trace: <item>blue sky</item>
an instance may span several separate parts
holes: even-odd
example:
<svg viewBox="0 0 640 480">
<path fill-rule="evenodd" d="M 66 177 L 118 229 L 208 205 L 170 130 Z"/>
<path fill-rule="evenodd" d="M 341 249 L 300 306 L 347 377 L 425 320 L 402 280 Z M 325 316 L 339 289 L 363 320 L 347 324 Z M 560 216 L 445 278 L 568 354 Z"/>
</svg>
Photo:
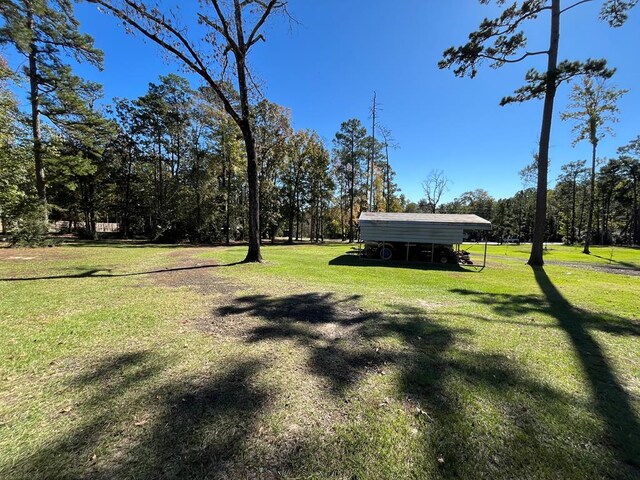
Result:
<svg viewBox="0 0 640 480">
<path fill-rule="evenodd" d="M 436 65 L 446 47 L 462 44 L 485 16 L 492 17 L 498 12 L 496 6 L 483 6 L 476 0 L 439 1 L 435 0 L 290 0 L 290 11 L 300 24 L 291 26 L 282 19 L 271 23 L 266 31 L 267 42 L 256 45 L 250 61 L 268 99 L 291 109 L 295 128 L 315 128 L 329 145 L 341 122 L 355 117 L 370 125 L 368 114 L 374 89 L 382 106 L 379 122 L 391 129 L 400 146 L 390 157 L 401 189 L 413 201 L 422 197 L 421 182 L 432 169 L 442 169 L 452 181 L 444 201 L 476 188 L 483 188 L 496 198 L 510 196 L 523 187 L 517 172 L 530 162 L 537 147 L 542 103 L 537 101 L 500 108 L 499 100 L 521 85 L 527 68 L 543 66 L 540 59 L 495 70 L 486 65 L 475 79 L 458 79 L 449 70 L 439 70 Z M 632 11 L 627 25 L 613 30 L 597 19 L 600 0 L 575 9 L 563 16 L 560 59 L 606 58 L 617 71 L 612 84 L 631 90 L 620 102 L 620 122 L 614 126 L 617 137 L 602 140 L 598 156 L 615 157 L 617 147 L 640 135 L 640 64 L 637 50 L 640 45 L 640 6 Z M 82 30 L 94 36 L 97 47 L 105 51 L 105 68 L 102 73 L 84 66 L 77 69 L 83 76 L 103 83 L 106 98 L 140 96 L 159 75 L 179 71 L 178 63 L 172 62 L 155 46 L 125 32 L 114 19 L 98 12 L 94 6 L 84 3 L 76 7 Z M 589 145 L 584 143 L 572 148 L 571 124 L 559 119 L 571 89 L 565 85 L 558 92 L 552 136 L 550 180 L 554 181 L 562 164 L 575 160 L 591 158 Z M 526 26 L 531 49 L 543 49 L 548 36 L 545 15 Z M 191 11 L 182 11 L 185 22 L 191 21 Z M 198 86 L 198 77 L 187 75 Z"/>
</svg>

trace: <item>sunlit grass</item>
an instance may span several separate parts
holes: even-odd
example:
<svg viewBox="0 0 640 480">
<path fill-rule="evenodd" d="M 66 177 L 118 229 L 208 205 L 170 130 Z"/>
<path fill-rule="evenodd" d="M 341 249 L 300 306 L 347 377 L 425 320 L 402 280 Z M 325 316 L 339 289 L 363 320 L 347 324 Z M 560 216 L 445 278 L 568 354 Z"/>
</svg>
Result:
<svg viewBox="0 0 640 480">
<path fill-rule="evenodd" d="M 640 268 L 640 249 L 630 247 L 590 246 L 590 254 L 583 254 L 583 246 L 579 245 L 570 246 L 553 244 L 547 244 L 544 248 L 544 258 L 546 262 L 573 262 L 586 264 L 620 266 Z M 489 245 L 487 250 L 489 255 L 516 258 L 528 259 L 531 249 L 531 244 L 525 244 L 515 245 L 506 244 L 502 245 Z M 471 248 L 471 251 L 480 253 L 484 249 L 484 244 L 465 244 L 466 248 Z"/>
<path fill-rule="evenodd" d="M 0 252 L 0 459 L 0 478 L 202 478 L 206 477 L 427 478 L 635 478 L 639 471 L 640 361 L 639 277 L 574 265 L 610 265 L 609 257 L 628 270 L 640 264 L 640 251 L 632 249 L 594 250 L 589 257 L 572 247 L 549 246 L 544 272 L 525 266 L 529 246 L 489 246 L 488 268 L 447 268 L 363 260 L 353 257 L 347 244 L 264 246 L 265 263 L 214 267 L 243 260 L 246 248 L 167 248 L 160 246 L 87 246 L 7 250 Z M 483 246 L 470 247 L 476 261 Z"/>
</svg>

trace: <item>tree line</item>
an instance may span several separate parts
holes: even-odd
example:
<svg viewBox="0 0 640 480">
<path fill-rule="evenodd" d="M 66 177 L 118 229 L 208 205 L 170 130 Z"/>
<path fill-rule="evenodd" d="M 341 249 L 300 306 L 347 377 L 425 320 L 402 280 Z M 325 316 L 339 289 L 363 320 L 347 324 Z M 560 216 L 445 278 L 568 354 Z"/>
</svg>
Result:
<svg viewBox="0 0 640 480">
<path fill-rule="evenodd" d="M 224 242 L 248 239 L 248 186 L 242 134 L 206 86 L 193 90 L 184 78 L 170 74 L 149 85 L 148 91 L 137 99 L 116 99 L 105 109 L 93 111 L 94 125 L 85 124 L 83 133 L 46 123 L 41 128 L 41 151 L 46 180 L 48 219 L 69 221 L 69 229 L 82 224 L 82 234 L 97 237 L 96 222 L 119 222 L 121 237 L 143 236 L 158 241 Z M 333 156 L 316 131 L 293 129 L 290 110 L 263 99 L 252 105 L 252 127 L 257 155 L 260 211 L 260 238 L 273 241 L 277 235 L 285 235 L 290 242 L 305 237 L 314 240 L 344 235 L 345 202 L 334 202 L 335 184 L 344 185 L 347 170 L 355 165 L 356 178 L 351 190 L 359 197 L 354 209 L 355 216 L 361 207 L 361 158 L 344 158 L 338 145 Z M 17 110 L 16 102 L 5 85 L 2 90 L 4 126 L 0 156 L 0 179 L 3 183 L 0 208 L 3 232 L 33 226 L 41 216 L 28 123 Z M 382 171 L 376 166 L 376 185 L 381 184 Z M 384 173 L 391 178 L 394 174 L 389 167 Z M 367 138 L 358 140 L 361 149 Z M 227 84 L 230 96 L 236 95 Z"/>
<path fill-rule="evenodd" d="M 594 244 L 609 245 L 615 244 L 634 245 L 640 244 L 640 209 L 638 203 L 640 188 L 640 136 L 620 149 L 620 157 L 601 161 L 597 169 L 595 178 L 592 238 Z M 566 163 L 561 168 L 561 173 L 556 180 L 555 187 L 548 190 L 548 207 L 545 224 L 545 241 L 572 244 L 584 243 L 587 230 L 590 201 L 590 170 L 585 159 Z M 438 213 L 475 214 L 492 221 L 492 230 L 488 239 L 498 241 L 507 238 L 517 238 L 523 242 L 532 242 L 535 220 L 536 188 L 527 186 L 509 198 L 495 199 L 484 188 L 465 192 L 451 201 L 440 204 Z M 431 206 L 426 199 L 416 203 L 406 205 L 406 211 L 431 213 Z"/>
<path fill-rule="evenodd" d="M 618 149 L 618 159 L 597 159 L 598 144 L 606 135 L 614 135 L 612 125 L 617 122 L 617 100 L 628 91 L 610 86 L 607 82 L 615 71 L 605 73 L 597 72 L 584 75 L 581 82 L 574 84 L 566 110 L 561 113 L 561 120 L 573 121 L 574 145 L 582 141 L 589 141 L 591 148 L 591 161 L 581 160 L 568 162 L 561 166 L 561 175 L 557 178 L 555 188 L 547 191 L 545 200 L 546 208 L 543 239 L 547 241 L 584 244 L 583 252 L 589 254 L 590 243 L 608 244 L 640 244 L 640 212 L 638 204 L 638 177 L 640 170 L 640 136 Z M 509 199 L 494 200 L 482 189 L 464 193 L 458 199 L 440 206 L 440 211 L 448 213 L 475 213 L 493 221 L 493 239 L 517 237 L 527 241 L 534 241 L 538 189 L 526 188 Z M 416 205 L 426 211 L 434 212 L 449 179 L 441 171 L 432 171 L 423 184 L 426 198 L 422 205 Z M 533 163 L 520 171 L 524 182 L 534 184 L 538 179 L 540 156 L 536 155 Z"/>
<path fill-rule="evenodd" d="M 70 228 L 81 224 L 84 235 L 95 238 L 97 221 L 117 221 L 123 237 L 141 235 L 160 241 L 249 241 L 248 261 L 260 260 L 260 241 L 283 234 L 291 241 L 307 236 L 314 240 L 334 235 L 354 240 L 356 217 L 372 203 L 398 209 L 388 150 L 393 147 L 387 128 L 375 139 L 375 115 L 372 135 L 357 133 L 350 156 L 346 154 L 342 129 L 334 140 L 334 156 L 314 130 L 293 131 L 289 110 L 263 99 L 251 81 L 246 59 L 252 46 L 265 39 L 260 30 L 271 16 L 286 12 L 286 1 L 211 2 L 197 11 L 198 21 L 210 30 L 205 39 L 188 38 L 175 19 L 138 1 L 93 1 L 122 21 L 125 26 L 159 45 L 204 81 L 196 90 L 183 78 L 170 74 L 149 85 L 148 93 L 136 99 L 114 99 L 107 108 L 99 107 L 102 87 L 76 76 L 67 61 L 69 57 L 102 68 L 103 54 L 93 46 L 92 37 L 79 31 L 70 0 L 15 0 L 1 4 L 0 42 L 10 45 L 27 60 L 27 67 L 14 73 L 3 63 L 3 114 L 11 128 L 3 131 L 0 176 L 5 188 L 0 199 L 0 215 L 3 233 L 13 229 L 33 239 L 45 234 L 49 221 L 67 220 Z M 6 83 L 15 79 L 28 86 L 29 112 L 19 112 Z M 339 201 L 333 202 L 336 184 L 341 190 Z M 361 173 L 366 160 L 367 179 Z M 344 123 L 354 125 L 360 122 L 354 119 Z M 218 61 L 212 63 L 206 60 L 210 55 Z M 365 161 L 362 151 L 371 152 Z"/>
<path fill-rule="evenodd" d="M 202 38 L 192 38 L 174 16 L 136 0 L 89 0 L 120 20 L 126 28 L 155 43 L 203 81 L 195 90 L 184 78 L 171 74 L 149 84 L 148 92 L 136 99 L 116 99 L 103 108 L 101 86 L 76 76 L 66 59 L 70 58 L 102 68 L 103 56 L 89 35 L 80 32 L 71 0 L 13 0 L 0 3 L 0 43 L 11 45 L 25 60 L 23 69 L 13 72 L 3 60 L 0 64 L 0 214 L 3 232 L 11 230 L 31 239 L 44 235 L 49 220 L 63 219 L 83 227 L 83 234 L 95 238 L 97 221 L 117 220 L 122 237 L 142 235 L 154 240 L 202 242 L 248 240 L 247 261 L 261 261 L 260 242 L 283 234 L 290 242 L 304 237 L 318 241 L 330 236 L 353 242 L 357 239 L 357 219 L 361 211 L 475 212 L 494 221 L 495 236 L 514 235 L 534 241 L 530 263 L 539 264 L 540 239 L 584 240 L 586 252 L 590 242 L 638 242 L 637 171 L 638 140 L 620 149 L 621 157 L 608 161 L 596 172 L 596 146 L 619 92 L 610 92 L 593 105 L 566 114 L 568 118 L 585 120 L 575 139 L 590 141 L 593 147 L 590 175 L 578 161 L 566 165 L 555 189 L 547 192 L 548 141 L 551 115 L 557 85 L 576 76 L 605 79 L 614 75 L 604 61 L 557 62 L 558 18 L 573 7 L 559 9 L 559 1 L 526 1 L 505 9 L 500 18 L 485 21 L 466 46 L 446 50 L 441 68 L 456 66 L 455 74 L 475 76 L 477 66 L 488 59 L 496 67 L 535 55 L 549 56 L 548 73 L 529 72 L 526 85 L 503 104 L 544 97 L 545 109 L 540 147 L 535 164 L 537 189 L 524 189 L 511 199 L 495 200 L 479 189 L 437 208 L 444 187 L 442 175 L 435 171 L 426 199 L 415 205 L 398 192 L 389 155 L 396 146 L 390 131 L 377 123 L 376 94 L 371 111 L 371 131 L 355 118 L 342 123 L 329 148 L 314 130 L 293 130 L 290 111 L 261 97 L 246 63 L 251 48 L 265 40 L 262 28 L 274 15 L 288 15 L 286 0 L 211 1 L 197 8 L 197 20 L 207 32 Z M 552 36 L 550 49 L 512 58 L 527 42 L 517 27 L 545 12 L 550 12 Z M 603 1 L 601 16 L 613 26 L 621 26 L 634 2 Z M 29 110 L 21 112 L 7 85 L 16 81 L 27 91 Z"/>
<path fill-rule="evenodd" d="M 84 131 L 45 124 L 41 134 L 50 221 L 67 220 L 70 229 L 82 224 L 82 234 L 95 239 L 97 222 L 113 221 L 120 224 L 120 235 L 125 238 L 140 236 L 159 241 L 226 242 L 246 239 L 248 225 L 246 166 L 241 134 L 206 87 L 192 89 L 186 79 L 171 73 L 150 84 L 146 93 L 135 99 L 115 99 L 106 109 L 90 111 L 93 121 L 84 125 Z M 536 190 L 526 187 L 510 198 L 496 200 L 483 188 L 467 192 L 449 202 L 438 203 L 448 179 L 442 171 L 433 171 L 425 183 L 425 198 L 416 203 L 408 201 L 399 191 L 389 159 L 389 149 L 395 145 L 387 128 L 379 139 L 373 139 L 360 119 L 343 121 L 332 142 L 331 152 L 315 131 L 292 129 L 290 110 L 263 99 L 251 107 L 258 159 L 261 239 L 272 241 L 283 235 L 289 240 L 336 238 L 348 241 L 357 241 L 357 219 L 362 211 L 445 213 L 474 213 L 492 221 L 494 240 L 513 236 L 529 242 L 533 237 Z M 31 227 L 38 216 L 38 193 L 28 120 L 19 111 L 6 83 L 14 75 L 3 61 L 4 83 L 0 91 L 2 144 L 0 148 L 0 213 L 3 234 L 22 225 Z M 640 211 L 638 203 L 640 172 L 640 137 L 619 149 L 620 157 L 601 161 L 594 179 L 594 243 L 640 243 Z M 590 170 L 585 159 L 564 164 L 554 189 L 549 190 L 545 240 L 575 243 L 584 240 L 590 203 Z"/>
</svg>

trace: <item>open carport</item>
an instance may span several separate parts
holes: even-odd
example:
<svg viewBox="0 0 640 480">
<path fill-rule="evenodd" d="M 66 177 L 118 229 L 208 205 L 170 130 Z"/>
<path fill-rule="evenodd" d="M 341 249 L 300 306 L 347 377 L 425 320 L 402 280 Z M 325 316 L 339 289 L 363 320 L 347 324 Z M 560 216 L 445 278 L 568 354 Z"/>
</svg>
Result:
<svg viewBox="0 0 640 480">
<path fill-rule="evenodd" d="M 473 214 L 441 214 L 364 212 L 359 216 L 360 239 L 364 244 L 363 255 L 387 260 L 394 258 L 408 260 L 414 259 L 444 263 L 449 263 L 457 259 L 462 263 L 471 263 L 458 249 L 454 251 L 453 246 L 459 246 L 465 239 L 465 235 L 491 230 L 491 222 Z M 482 267 L 486 265 L 486 239 Z"/>
</svg>

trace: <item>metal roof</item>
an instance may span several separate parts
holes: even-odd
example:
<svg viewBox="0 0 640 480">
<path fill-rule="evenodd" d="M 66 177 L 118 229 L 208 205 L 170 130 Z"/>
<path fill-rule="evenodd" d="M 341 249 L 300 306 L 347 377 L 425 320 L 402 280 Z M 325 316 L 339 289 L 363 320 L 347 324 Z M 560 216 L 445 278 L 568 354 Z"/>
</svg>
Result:
<svg viewBox="0 0 640 480">
<path fill-rule="evenodd" d="M 359 218 L 360 222 L 364 221 L 383 222 L 409 222 L 435 225 L 439 224 L 456 225 L 462 226 L 464 229 L 491 230 L 491 222 L 474 214 L 437 214 L 415 213 L 393 213 L 371 212 L 362 212 Z"/>
</svg>

